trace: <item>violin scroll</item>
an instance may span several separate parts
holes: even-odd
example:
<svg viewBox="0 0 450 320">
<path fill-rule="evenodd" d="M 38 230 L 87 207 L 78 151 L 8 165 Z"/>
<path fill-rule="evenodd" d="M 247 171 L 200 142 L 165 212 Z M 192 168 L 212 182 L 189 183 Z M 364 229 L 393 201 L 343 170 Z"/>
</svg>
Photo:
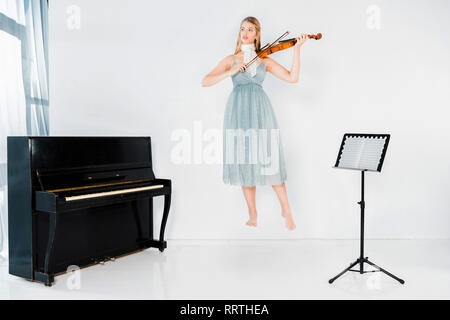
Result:
<svg viewBox="0 0 450 320">
<path fill-rule="evenodd" d="M 322 34 L 320 33 L 315 34 L 317 35 L 308 35 L 308 38 L 318 40 L 322 38 Z"/>
</svg>

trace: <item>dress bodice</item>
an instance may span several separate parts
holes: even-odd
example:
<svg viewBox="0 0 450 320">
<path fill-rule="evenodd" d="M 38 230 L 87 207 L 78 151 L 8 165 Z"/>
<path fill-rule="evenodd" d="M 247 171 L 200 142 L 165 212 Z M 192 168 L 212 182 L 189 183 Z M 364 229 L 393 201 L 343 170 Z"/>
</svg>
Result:
<svg viewBox="0 0 450 320">
<path fill-rule="evenodd" d="M 255 84 L 261 86 L 264 80 L 266 72 L 266 63 L 264 60 L 257 68 L 257 72 L 255 76 L 253 77 L 247 72 L 238 72 L 232 76 L 233 87 L 235 88 L 238 86 L 251 84 Z M 232 68 L 235 63 L 233 59 Z M 255 61 L 254 63 L 259 63 Z"/>
</svg>

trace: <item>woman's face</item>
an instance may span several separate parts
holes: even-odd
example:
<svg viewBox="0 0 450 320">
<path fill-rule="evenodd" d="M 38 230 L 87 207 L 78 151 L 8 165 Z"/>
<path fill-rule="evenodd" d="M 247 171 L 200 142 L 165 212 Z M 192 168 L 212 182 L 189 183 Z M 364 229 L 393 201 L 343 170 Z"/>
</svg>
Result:
<svg viewBox="0 0 450 320">
<path fill-rule="evenodd" d="M 254 24 L 244 21 L 241 26 L 240 32 L 241 42 L 245 44 L 249 44 L 254 43 L 254 41 L 257 37 L 257 32 L 255 27 Z"/>
</svg>

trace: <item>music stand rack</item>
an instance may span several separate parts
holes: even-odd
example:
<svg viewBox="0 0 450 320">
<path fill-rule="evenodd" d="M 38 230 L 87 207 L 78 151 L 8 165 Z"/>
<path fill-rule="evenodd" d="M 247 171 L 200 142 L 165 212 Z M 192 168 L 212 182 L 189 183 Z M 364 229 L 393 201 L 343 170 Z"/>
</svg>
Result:
<svg viewBox="0 0 450 320">
<path fill-rule="evenodd" d="M 404 285 L 405 281 L 401 279 L 370 261 L 368 257 L 364 257 L 364 221 L 365 213 L 364 184 L 365 172 L 368 171 L 380 172 L 383 164 L 390 138 L 390 134 L 368 134 L 346 133 L 343 138 L 334 168 L 361 170 L 361 201 L 357 202 L 360 206 L 361 217 L 360 234 L 360 256 L 343 271 L 328 281 L 331 284 L 348 271 L 357 272 L 361 274 L 373 272 L 382 272 Z M 375 268 L 377 270 L 364 270 L 364 262 Z M 359 265 L 359 269 L 352 269 L 355 265 Z"/>
</svg>

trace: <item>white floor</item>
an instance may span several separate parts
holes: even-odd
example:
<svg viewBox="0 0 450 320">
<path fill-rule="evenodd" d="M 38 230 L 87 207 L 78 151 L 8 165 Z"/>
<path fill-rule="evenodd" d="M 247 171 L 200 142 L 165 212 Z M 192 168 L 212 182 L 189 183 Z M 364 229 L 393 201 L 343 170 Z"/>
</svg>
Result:
<svg viewBox="0 0 450 320">
<path fill-rule="evenodd" d="M 357 258 L 359 251 L 359 242 L 352 240 L 300 240 L 216 241 L 168 240 L 168 247 L 164 253 L 151 249 L 120 258 L 113 262 L 89 267 L 76 272 L 58 276 L 52 288 L 9 275 L 5 263 L 0 266 L 0 299 L 281 299 L 450 299 L 450 240 L 366 240 L 366 252 L 369 259 L 407 281 L 402 285 L 382 273 L 370 273 L 362 275 L 351 271 L 330 285 L 327 280 L 341 271 Z"/>
</svg>

